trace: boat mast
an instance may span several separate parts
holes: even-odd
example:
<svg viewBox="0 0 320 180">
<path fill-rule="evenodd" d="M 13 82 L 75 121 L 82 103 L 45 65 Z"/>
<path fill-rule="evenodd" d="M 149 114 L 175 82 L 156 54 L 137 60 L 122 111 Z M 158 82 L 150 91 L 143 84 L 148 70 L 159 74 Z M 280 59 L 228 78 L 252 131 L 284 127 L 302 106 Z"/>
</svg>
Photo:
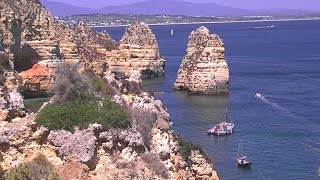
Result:
<svg viewBox="0 0 320 180">
<path fill-rule="evenodd" d="M 225 118 L 227 122 L 232 122 L 230 116 L 228 112 L 228 108 L 226 106 L 226 110 L 224 120 Z"/>
<path fill-rule="evenodd" d="M 239 158 L 243 157 L 242 152 L 242 140 L 240 140 L 240 141 L 237 154 L 238 155 L 238 159 Z"/>
</svg>

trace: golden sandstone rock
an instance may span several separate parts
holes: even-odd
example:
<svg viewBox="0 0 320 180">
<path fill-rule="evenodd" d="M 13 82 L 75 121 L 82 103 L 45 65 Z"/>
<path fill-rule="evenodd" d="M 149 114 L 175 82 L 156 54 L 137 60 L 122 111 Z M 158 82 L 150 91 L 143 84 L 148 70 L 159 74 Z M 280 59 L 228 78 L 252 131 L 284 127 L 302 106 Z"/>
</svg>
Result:
<svg viewBox="0 0 320 180">
<path fill-rule="evenodd" d="M 224 57 L 224 50 L 223 43 L 219 36 L 215 34 L 211 34 L 207 28 L 203 26 L 192 32 L 189 37 L 189 41 L 187 51 L 187 53 L 184 57 L 180 66 L 174 86 L 175 89 L 180 90 L 186 90 L 192 93 L 205 94 L 224 94 L 228 93 L 229 89 L 229 72 L 228 65 Z"/>
</svg>

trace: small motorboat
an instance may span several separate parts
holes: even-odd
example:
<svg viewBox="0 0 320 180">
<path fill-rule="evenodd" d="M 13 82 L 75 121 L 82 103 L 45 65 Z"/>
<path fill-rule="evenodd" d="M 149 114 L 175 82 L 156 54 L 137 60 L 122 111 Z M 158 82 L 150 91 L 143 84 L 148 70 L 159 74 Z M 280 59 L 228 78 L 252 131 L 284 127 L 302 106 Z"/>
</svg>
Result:
<svg viewBox="0 0 320 180">
<path fill-rule="evenodd" d="M 233 133 L 233 128 L 235 127 L 234 123 L 231 120 L 226 108 L 226 111 L 222 118 L 222 121 L 211 128 L 207 131 L 208 135 L 215 135 L 220 136 L 229 135 Z"/>
<path fill-rule="evenodd" d="M 252 164 L 252 162 L 247 159 L 247 156 L 244 156 L 242 150 L 242 141 L 240 141 L 238 149 L 236 161 L 236 165 L 239 167 L 250 167 Z"/>
<path fill-rule="evenodd" d="M 256 93 L 254 97 L 256 98 L 263 99 L 265 97 L 260 93 Z"/>
</svg>

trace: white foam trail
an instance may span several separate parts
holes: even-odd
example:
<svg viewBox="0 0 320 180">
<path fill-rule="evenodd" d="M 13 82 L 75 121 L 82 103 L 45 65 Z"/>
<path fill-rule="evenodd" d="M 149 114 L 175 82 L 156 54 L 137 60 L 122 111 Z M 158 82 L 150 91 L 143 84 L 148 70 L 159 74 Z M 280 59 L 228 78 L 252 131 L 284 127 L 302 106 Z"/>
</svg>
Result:
<svg viewBox="0 0 320 180">
<path fill-rule="evenodd" d="M 159 95 L 166 94 L 164 92 L 155 92 L 153 93 Z"/>
<path fill-rule="evenodd" d="M 270 105 L 275 109 L 280 110 L 281 112 L 296 118 L 298 117 L 292 113 L 286 108 L 281 106 L 277 103 L 270 101 L 264 97 L 260 97 L 262 98 L 258 98 L 265 103 Z"/>
<path fill-rule="evenodd" d="M 263 26 L 253 27 L 253 29 L 267 29 L 276 27 L 272 25 L 270 26 Z"/>
</svg>

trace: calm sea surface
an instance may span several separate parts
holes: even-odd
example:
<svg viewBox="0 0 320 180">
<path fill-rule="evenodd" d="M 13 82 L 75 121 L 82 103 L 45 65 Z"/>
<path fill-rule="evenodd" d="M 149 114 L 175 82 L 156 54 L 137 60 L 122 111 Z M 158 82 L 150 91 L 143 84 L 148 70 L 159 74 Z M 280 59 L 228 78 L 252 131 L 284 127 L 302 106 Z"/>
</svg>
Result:
<svg viewBox="0 0 320 180">
<path fill-rule="evenodd" d="M 206 96 L 188 95 L 182 92 L 173 91 L 173 85 L 178 69 L 185 52 L 189 33 L 201 25 L 183 25 L 151 26 L 157 38 L 161 53 L 167 60 L 165 77 L 157 79 L 144 81 L 145 90 L 151 89 L 156 92 L 156 96 L 167 106 L 174 123 L 173 128 L 185 138 L 202 146 L 206 152 L 215 161 L 215 168 L 222 179 L 257 179 L 261 180 L 268 179 L 317 179 L 317 169 L 320 164 L 320 154 L 311 150 L 308 145 L 320 148 L 320 145 L 313 142 L 320 142 L 320 21 L 293 21 L 289 22 L 230 23 L 226 24 L 206 24 L 210 31 L 218 34 L 225 41 L 226 55 L 230 70 L 230 96 Z M 219 121 L 219 117 L 226 107 L 228 107 L 230 115 L 236 125 L 234 134 L 226 137 L 215 137 L 207 136 L 206 131 L 215 123 Z M 238 169 L 235 165 L 235 159 L 240 138 L 244 143 L 244 151 L 253 162 L 253 167 L 249 170 Z M 107 30 L 115 40 L 119 40 L 124 33 L 125 27 L 117 27 L 113 28 L 97 28 L 96 31 Z M 253 99 L 255 92 L 260 92 L 266 96 L 265 100 Z M 174 29 L 174 36 L 171 36 L 171 29 Z M 274 24 L 274 29 L 266 27 Z"/>
</svg>

